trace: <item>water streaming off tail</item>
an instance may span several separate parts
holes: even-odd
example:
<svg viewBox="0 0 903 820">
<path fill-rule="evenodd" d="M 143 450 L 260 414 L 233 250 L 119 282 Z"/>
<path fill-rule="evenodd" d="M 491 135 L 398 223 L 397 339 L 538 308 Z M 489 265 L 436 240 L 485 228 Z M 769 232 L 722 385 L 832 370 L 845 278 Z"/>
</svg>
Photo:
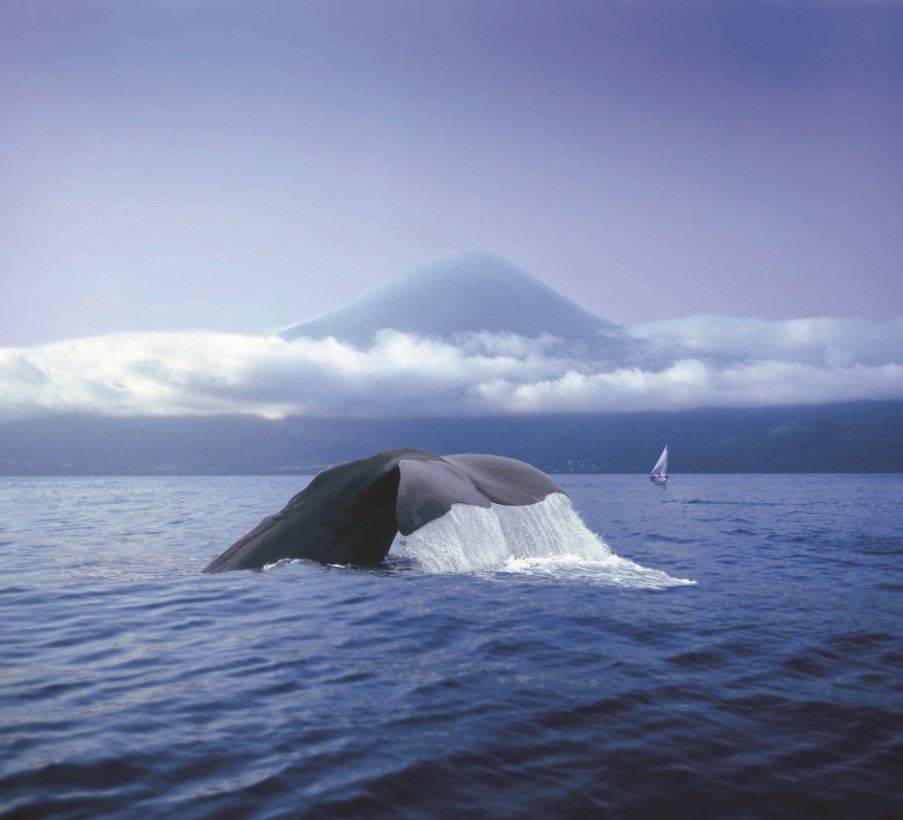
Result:
<svg viewBox="0 0 903 820">
<path fill-rule="evenodd" d="M 597 582 L 620 586 L 658 588 L 695 582 L 677 578 L 617 556 L 601 538 L 587 528 L 565 494 L 555 493 L 538 503 L 525 506 L 494 505 L 487 509 L 458 503 L 446 514 L 407 536 L 398 534 L 390 553 L 414 560 L 427 573 L 488 571 L 589 578 Z"/>
</svg>

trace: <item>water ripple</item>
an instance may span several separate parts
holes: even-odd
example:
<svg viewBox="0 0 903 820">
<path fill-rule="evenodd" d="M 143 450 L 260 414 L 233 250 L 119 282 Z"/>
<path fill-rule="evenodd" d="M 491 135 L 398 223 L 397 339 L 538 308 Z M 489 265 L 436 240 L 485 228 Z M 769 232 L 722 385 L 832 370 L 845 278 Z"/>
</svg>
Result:
<svg viewBox="0 0 903 820">
<path fill-rule="evenodd" d="M 901 477 L 678 477 L 664 494 L 633 477 L 585 476 L 564 484 L 588 526 L 629 563 L 699 583 L 658 589 L 600 583 L 561 560 L 522 570 L 430 574 L 414 559 L 395 556 L 374 572 L 296 562 L 263 571 L 204 576 L 199 572 L 214 555 L 298 489 L 295 478 L 2 479 L 0 562 L 0 812 L 14 816 L 295 816 L 316 817 L 531 816 L 899 816 L 903 811 L 898 782 L 903 745 L 900 531 Z"/>
</svg>

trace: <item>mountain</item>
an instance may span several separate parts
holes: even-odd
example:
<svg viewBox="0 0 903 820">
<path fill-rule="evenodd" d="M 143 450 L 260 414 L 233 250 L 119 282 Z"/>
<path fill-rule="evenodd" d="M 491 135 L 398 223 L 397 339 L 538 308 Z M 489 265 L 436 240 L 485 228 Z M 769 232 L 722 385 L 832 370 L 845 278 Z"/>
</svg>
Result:
<svg viewBox="0 0 903 820">
<path fill-rule="evenodd" d="M 647 473 L 665 442 L 671 447 L 673 473 L 903 472 L 903 400 L 808 406 L 693 410 L 689 411 L 426 419 L 327 419 L 291 417 L 274 422 L 254 417 L 135 417 L 64 416 L 0 423 L 0 475 L 227 474 L 311 474 L 326 466 L 394 447 L 411 446 L 439 453 L 488 452 L 523 459 L 551 473 Z"/>
<path fill-rule="evenodd" d="M 447 338 L 469 331 L 486 331 L 536 337 L 545 334 L 588 342 L 617 332 L 616 326 L 589 313 L 504 257 L 485 252 L 469 252 L 445 256 L 436 260 L 407 267 L 346 306 L 293 326 L 280 334 L 287 339 L 302 337 L 323 338 L 330 336 L 359 346 L 369 344 L 378 330 L 387 328 L 418 335 Z"/>
</svg>

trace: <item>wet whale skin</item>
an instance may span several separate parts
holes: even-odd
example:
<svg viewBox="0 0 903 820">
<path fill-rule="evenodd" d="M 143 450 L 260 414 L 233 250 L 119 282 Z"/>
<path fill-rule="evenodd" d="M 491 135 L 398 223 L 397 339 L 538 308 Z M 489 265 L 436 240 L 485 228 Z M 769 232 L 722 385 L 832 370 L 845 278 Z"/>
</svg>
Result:
<svg viewBox="0 0 903 820">
<path fill-rule="evenodd" d="M 205 573 L 259 568 L 283 559 L 307 559 L 326 564 L 375 565 L 384 560 L 398 531 L 407 535 L 448 512 L 453 504 L 518 506 L 537 503 L 550 494 L 564 492 L 551 479 L 535 467 L 514 459 L 488 454 L 464 454 L 441 456 L 417 449 L 395 449 L 333 467 L 317 475 L 306 488 L 293 497 L 280 512 L 268 517 L 208 565 Z"/>
</svg>

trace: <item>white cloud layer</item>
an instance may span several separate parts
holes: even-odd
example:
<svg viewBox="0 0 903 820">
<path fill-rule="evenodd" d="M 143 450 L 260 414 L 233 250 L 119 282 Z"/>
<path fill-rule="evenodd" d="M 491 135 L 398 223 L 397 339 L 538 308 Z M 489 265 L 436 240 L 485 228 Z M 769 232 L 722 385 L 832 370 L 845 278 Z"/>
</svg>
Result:
<svg viewBox="0 0 903 820">
<path fill-rule="evenodd" d="M 274 417 L 295 414 L 324 416 L 399 417 L 617 410 L 664 410 L 711 406 L 753 406 L 872 399 L 903 399 L 903 319 L 880 321 L 825 319 L 774 321 L 717 317 L 696 317 L 628 327 L 596 351 L 549 336 L 533 339 L 503 334 L 466 334 L 451 342 L 386 331 L 366 350 L 336 341 L 206 333 L 134 333 L 73 340 L 26 348 L 0 348 L 0 419 L 10 419 L 64 412 L 85 412 L 118 415 L 186 415 L 243 413 Z"/>
</svg>

